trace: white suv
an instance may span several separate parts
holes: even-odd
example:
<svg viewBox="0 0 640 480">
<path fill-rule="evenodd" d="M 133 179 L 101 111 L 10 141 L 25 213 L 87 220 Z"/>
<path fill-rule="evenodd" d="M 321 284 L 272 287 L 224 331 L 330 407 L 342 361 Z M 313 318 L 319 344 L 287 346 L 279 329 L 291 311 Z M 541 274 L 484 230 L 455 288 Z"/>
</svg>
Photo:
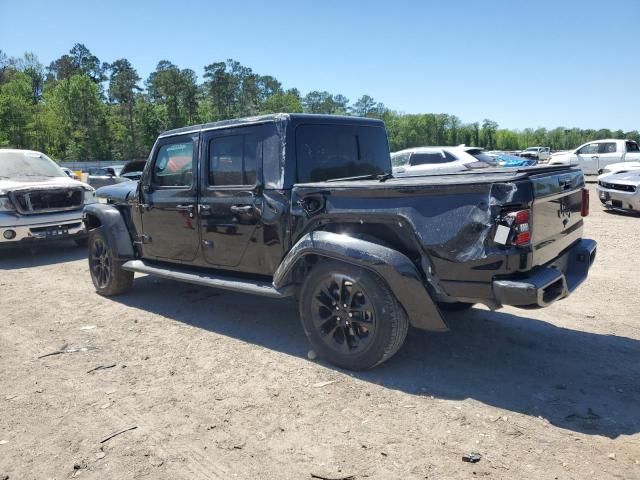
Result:
<svg viewBox="0 0 640 480">
<path fill-rule="evenodd" d="M 480 148 L 461 145 L 456 147 L 441 146 L 435 147 L 419 147 L 411 148 L 392 153 L 391 158 L 394 176 L 411 176 L 427 174 L 434 174 L 453 173 L 468 170 L 486 168 L 496 166 L 495 160 Z"/>
</svg>

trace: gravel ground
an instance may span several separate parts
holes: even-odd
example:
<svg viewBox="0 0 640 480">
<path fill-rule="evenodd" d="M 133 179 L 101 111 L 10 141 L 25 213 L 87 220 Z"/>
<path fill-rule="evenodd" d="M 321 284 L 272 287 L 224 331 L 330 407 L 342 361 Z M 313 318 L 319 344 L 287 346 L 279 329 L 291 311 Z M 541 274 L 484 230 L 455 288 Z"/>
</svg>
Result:
<svg viewBox="0 0 640 480">
<path fill-rule="evenodd" d="M 603 213 L 592 189 L 592 211 L 584 235 L 599 241 L 598 257 L 587 282 L 574 295 L 543 310 L 530 311 L 507 308 L 493 313 L 483 307 L 449 317 L 451 332 L 437 335 L 411 330 L 404 348 L 390 361 L 371 372 L 353 374 L 307 358 L 307 346 L 293 302 L 258 298 L 140 276 L 131 294 L 108 300 L 94 294 L 83 250 L 66 244 L 29 251 L 0 252 L 0 479 L 135 478 L 164 479 L 309 479 L 312 474 L 327 478 L 386 479 L 441 478 L 640 479 L 640 299 L 637 276 L 640 266 L 640 217 Z M 475 451 L 483 457 L 478 463 L 462 462 L 462 456 Z M 79 348 L 84 350 L 39 358 L 42 354 Z M 136 427 L 107 440 L 107 435 L 132 427 Z"/>
</svg>

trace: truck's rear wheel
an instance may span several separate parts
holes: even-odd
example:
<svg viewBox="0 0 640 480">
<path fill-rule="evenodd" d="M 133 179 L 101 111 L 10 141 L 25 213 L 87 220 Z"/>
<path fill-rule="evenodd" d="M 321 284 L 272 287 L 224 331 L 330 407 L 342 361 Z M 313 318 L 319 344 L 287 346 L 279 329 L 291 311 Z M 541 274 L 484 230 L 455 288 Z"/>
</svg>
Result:
<svg viewBox="0 0 640 480">
<path fill-rule="evenodd" d="M 92 280 L 98 294 L 105 296 L 115 296 L 126 292 L 132 288 L 134 277 L 134 272 L 125 271 L 121 267 L 121 262 L 115 259 L 112 251 L 102 232 L 102 226 L 90 231 L 89 236 L 89 267 Z"/>
<path fill-rule="evenodd" d="M 406 314 L 384 281 L 373 272 L 351 265 L 331 261 L 320 264 L 312 269 L 302 287 L 299 306 L 302 323 L 306 334 L 316 353 L 321 357 L 341 367 L 352 369 L 366 369 L 371 368 L 387 360 L 397 352 L 406 338 L 409 323 Z"/>
</svg>

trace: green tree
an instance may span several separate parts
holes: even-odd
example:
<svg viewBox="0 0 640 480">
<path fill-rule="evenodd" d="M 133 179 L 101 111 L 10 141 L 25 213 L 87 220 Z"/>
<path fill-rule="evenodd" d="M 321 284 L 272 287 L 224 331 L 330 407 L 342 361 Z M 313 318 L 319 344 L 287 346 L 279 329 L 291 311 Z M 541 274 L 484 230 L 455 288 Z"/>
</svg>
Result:
<svg viewBox="0 0 640 480">
<path fill-rule="evenodd" d="M 85 75 L 75 75 L 61 81 L 50 91 L 44 95 L 50 117 L 49 125 L 52 130 L 52 150 L 59 156 L 73 160 L 86 160 L 110 158 L 111 152 L 109 147 L 110 135 L 107 118 L 107 110 L 102 100 L 99 86 Z"/>
<path fill-rule="evenodd" d="M 345 96 L 339 94 L 335 96 L 326 91 L 312 91 L 305 96 L 302 101 L 305 112 L 316 114 L 339 114 L 343 115 L 347 113 L 349 101 Z"/>
<path fill-rule="evenodd" d="M 270 96 L 262 103 L 260 113 L 264 114 L 271 113 L 298 113 L 303 112 L 303 107 L 299 92 L 294 88 L 283 93 L 282 92 L 276 93 Z"/>
<path fill-rule="evenodd" d="M 24 72 L 15 72 L 11 75 L 10 80 L 0 86 L 0 145 L 5 146 L 10 146 L 18 148 L 29 148 L 31 144 L 30 138 L 32 131 L 30 124 L 33 120 L 33 108 L 31 84 L 30 78 Z"/>
<path fill-rule="evenodd" d="M 99 84 L 106 80 L 105 71 L 106 65 L 102 65 L 97 57 L 91 53 L 89 49 L 83 44 L 77 43 L 72 48 L 69 53 L 52 62 L 47 69 L 49 73 L 48 78 L 49 81 L 58 81 L 67 79 L 74 75 L 84 75 L 91 79 L 94 83 Z"/>
<path fill-rule="evenodd" d="M 124 158 L 135 158 L 138 152 L 136 140 L 136 131 L 134 117 L 134 112 L 136 100 L 136 94 L 142 90 L 138 85 L 140 78 L 136 71 L 127 59 L 119 59 L 109 65 L 110 75 L 108 91 L 109 99 L 117 104 L 119 116 L 124 119 L 127 127 L 128 133 L 124 138 L 120 149 Z"/>
</svg>

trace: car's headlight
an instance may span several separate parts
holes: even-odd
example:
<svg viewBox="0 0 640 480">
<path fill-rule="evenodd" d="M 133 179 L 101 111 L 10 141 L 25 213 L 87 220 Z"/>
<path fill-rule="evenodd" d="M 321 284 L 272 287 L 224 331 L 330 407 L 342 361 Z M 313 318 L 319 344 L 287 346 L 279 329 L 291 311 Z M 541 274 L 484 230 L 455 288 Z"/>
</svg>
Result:
<svg viewBox="0 0 640 480">
<path fill-rule="evenodd" d="M 15 207 L 11 201 L 7 196 L 0 196 L 0 212 L 10 212 L 15 211 Z"/>
<path fill-rule="evenodd" d="M 96 192 L 94 188 L 90 187 L 85 187 L 84 190 L 85 190 L 84 195 L 84 203 L 85 205 L 95 203 L 96 201 Z"/>
</svg>

